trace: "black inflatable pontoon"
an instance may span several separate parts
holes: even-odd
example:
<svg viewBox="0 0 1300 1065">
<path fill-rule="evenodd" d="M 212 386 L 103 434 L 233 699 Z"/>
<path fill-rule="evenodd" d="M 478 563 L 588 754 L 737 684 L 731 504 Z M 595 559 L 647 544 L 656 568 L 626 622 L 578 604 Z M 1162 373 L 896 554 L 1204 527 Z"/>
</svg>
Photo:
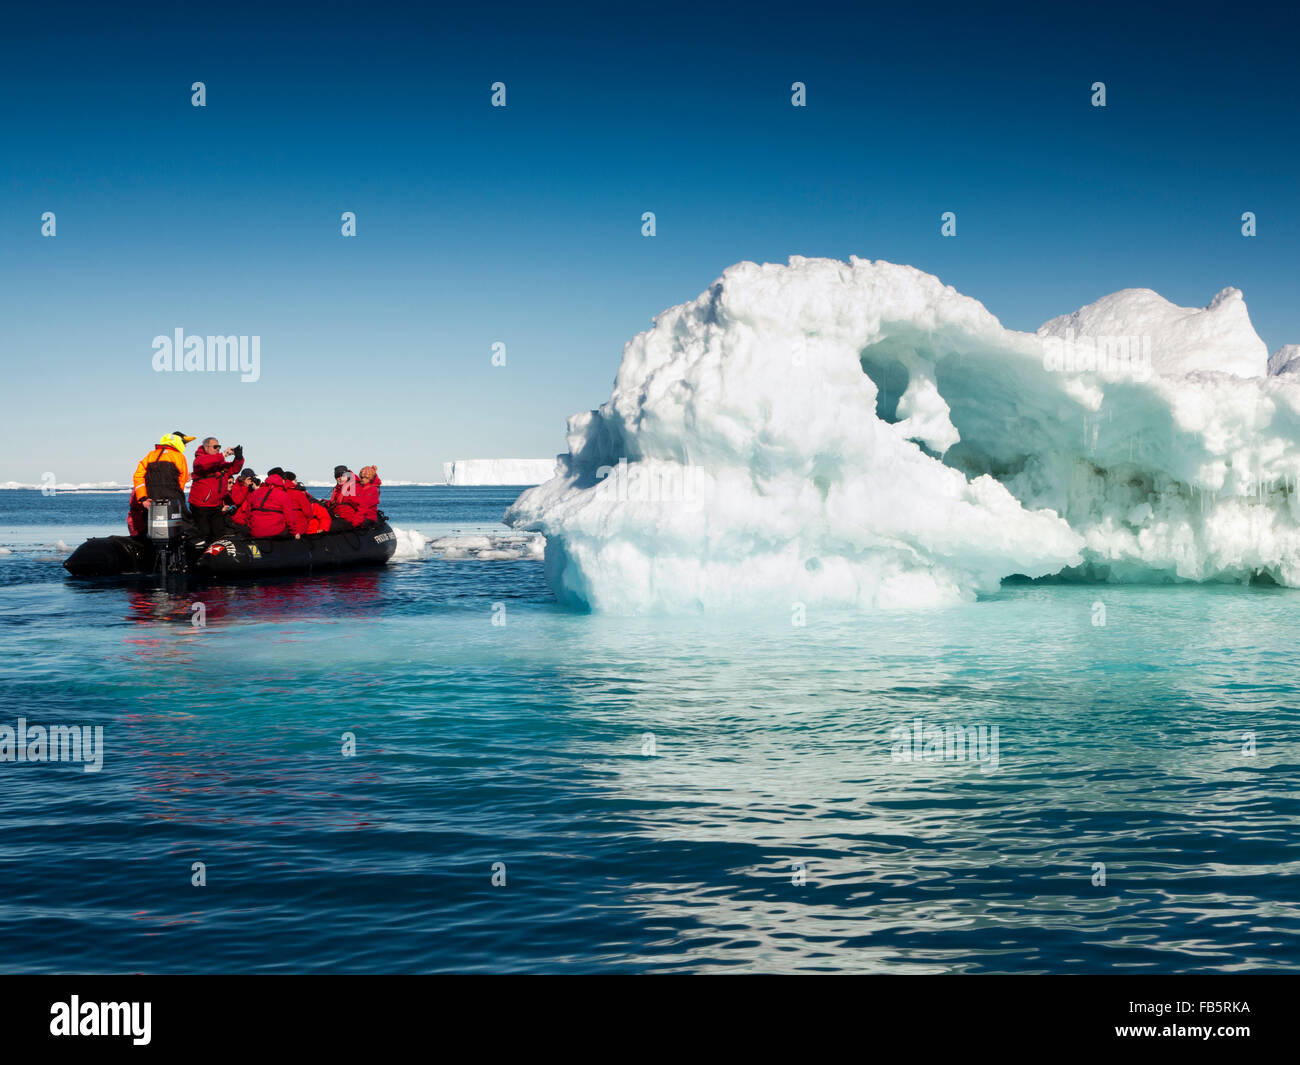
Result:
<svg viewBox="0 0 1300 1065">
<path fill-rule="evenodd" d="M 192 568 L 199 573 L 223 578 L 274 573 L 307 572 L 361 565 L 383 565 L 396 551 L 396 536 L 387 522 L 365 528 L 293 538 L 261 539 L 224 538 L 216 540 L 197 557 Z"/>
<path fill-rule="evenodd" d="M 80 577 L 101 577 L 157 574 L 165 568 L 169 573 L 189 573 L 226 579 L 267 574 L 310 572 L 362 565 L 383 565 L 395 553 L 397 536 L 386 522 L 360 529 L 293 538 L 253 539 L 234 536 L 224 537 L 198 551 L 188 540 L 179 539 L 165 553 L 150 539 L 115 536 L 91 539 L 82 544 L 63 564 L 70 574 Z"/>
<path fill-rule="evenodd" d="M 119 536 L 89 539 L 75 550 L 62 564 L 73 576 L 94 577 L 119 576 L 129 574 L 152 574 L 158 563 L 158 552 L 154 544 L 148 539 Z"/>
</svg>

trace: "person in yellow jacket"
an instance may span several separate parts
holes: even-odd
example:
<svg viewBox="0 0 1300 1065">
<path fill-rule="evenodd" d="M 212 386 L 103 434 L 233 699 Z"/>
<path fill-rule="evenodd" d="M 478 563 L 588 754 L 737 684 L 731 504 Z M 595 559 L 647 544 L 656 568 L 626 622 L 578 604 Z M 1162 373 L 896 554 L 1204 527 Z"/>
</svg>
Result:
<svg viewBox="0 0 1300 1065">
<path fill-rule="evenodd" d="M 195 437 L 176 431 L 162 436 L 155 447 L 138 463 L 133 479 L 133 489 L 127 517 L 128 532 L 132 537 L 147 534 L 147 514 L 144 504 L 151 499 L 156 500 L 175 499 L 184 504 L 184 492 L 189 480 L 189 471 L 184 449 Z"/>
</svg>

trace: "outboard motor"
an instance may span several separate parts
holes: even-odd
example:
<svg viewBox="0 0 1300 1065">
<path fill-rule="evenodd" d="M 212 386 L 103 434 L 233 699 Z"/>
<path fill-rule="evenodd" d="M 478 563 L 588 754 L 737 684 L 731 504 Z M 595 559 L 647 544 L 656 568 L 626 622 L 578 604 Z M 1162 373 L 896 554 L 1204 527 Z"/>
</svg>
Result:
<svg viewBox="0 0 1300 1065">
<path fill-rule="evenodd" d="M 148 536 L 158 548 L 179 543 L 181 534 L 182 520 L 180 503 L 174 499 L 148 502 Z"/>
<path fill-rule="evenodd" d="M 148 537 L 157 550 L 158 570 L 165 575 L 186 571 L 183 539 L 183 518 L 180 500 L 151 500 L 148 504 Z"/>
</svg>

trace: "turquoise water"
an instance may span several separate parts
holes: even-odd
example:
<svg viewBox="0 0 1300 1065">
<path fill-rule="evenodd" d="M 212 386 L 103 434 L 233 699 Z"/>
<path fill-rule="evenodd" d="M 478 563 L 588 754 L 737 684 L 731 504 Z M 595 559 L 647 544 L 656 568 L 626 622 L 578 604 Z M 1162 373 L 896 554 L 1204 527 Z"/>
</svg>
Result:
<svg viewBox="0 0 1300 1065">
<path fill-rule="evenodd" d="M 1300 913 L 1294 901 L 1299 859 L 1300 716 L 1293 649 L 1300 593 L 1274 588 L 1007 585 L 995 599 L 939 612 L 809 614 L 801 628 L 787 614 L 724 619 L 613 618 L 565 612 L 553 604 L 538 561 L 411 560 L 380 571 L 168 593 L 128 583 L 87 584 L 65 579 L 55 545 L 119 520 L 125 497 L 0 492 L 0 658 L 0 723 L 102 725 L 105 756 L 98 774 L 72 764 L 0 764 L 0 968 L 6 971 L 549 971 L 1160 972 L 1293 971 L 1300 966 Z M 491 527 L 515 492 L 505 489 L 386 489 L 392 523 L 434 534 Z M 997 726 L 997 761 L 896 761 L 893 747 L 919 717 L 925 725 Z M 204 602 L 206 628 L 190 625 L 193 603 Z M 193 886 L 193 863 L 204 862 L 206 885 Z M 356 756 L 343 756 L 344 733 L 355 735 Z"/>
</svg>

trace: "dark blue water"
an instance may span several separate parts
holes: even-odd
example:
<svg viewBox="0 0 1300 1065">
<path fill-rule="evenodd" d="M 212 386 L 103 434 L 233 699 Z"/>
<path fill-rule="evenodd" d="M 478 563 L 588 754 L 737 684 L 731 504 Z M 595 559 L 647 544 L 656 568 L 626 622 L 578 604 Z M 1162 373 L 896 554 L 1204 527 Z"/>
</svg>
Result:
<svg viewBox="0 0 1300 1065">
<path fill-rule="evenodd" d="M 163 591 L 133 582 L 79 583 L 63 576 L 60 547 L 120 521 L 126 497 L 0 492 L 0 670 L 0 724 L 102 725 L 105 758 L 98 774 L 71 763 L 0 763 L 0 967 L 7 971 L 603 971 L 1182 972 L 1295 970 L 1300 964 L 1300 913 L 1294 901 L 1300 862 L 1300 715 L 1292 644 L 1300 621 L 1300 595 L 1273 588 L 1014 586 L 979 604 L 935 612 L 764 617 L 627 619 L 568 613 L 554 605 L 538 562 L 424 558 L 348 575 Z M 515 494 L 511 489 L 386 489 L 384 506 L 396 526 L 435 535 L 489 530 Z M 896 761 L 897 733 L 924 724 L 998 727 L 997 761 Z"/>
</svg>

